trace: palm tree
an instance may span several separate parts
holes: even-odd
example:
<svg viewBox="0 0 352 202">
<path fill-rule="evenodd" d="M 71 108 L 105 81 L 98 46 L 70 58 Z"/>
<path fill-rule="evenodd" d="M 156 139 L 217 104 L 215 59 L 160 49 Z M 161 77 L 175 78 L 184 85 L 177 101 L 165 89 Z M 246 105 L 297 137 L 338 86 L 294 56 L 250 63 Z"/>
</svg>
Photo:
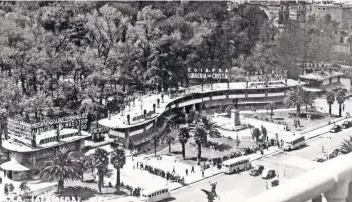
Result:
<svg viewBox="0 0 352 202">
<path fill-rule="evenodd" d="M 175 138 L 171 136 L 167 136 L 166 139 L 166 140 L 168 144 L 169 149 L 169 153 L 171 153 L 171 145 L 175 140 Z"/>
<path fill-rule="evenodd" d="M 83 179 L 84 173 L 84 171 L 88 170 L 88 169 L 93 167 L 92 162 L 90 158 L 92 157 L 88 156 L 87 156 L 82 153 L 80 153 L 78 158 L 79 162 L 80 170 L 81 180 L 83 183 L 84 177 Z"/>
<path fill-rule="evenodd" d="M 80 175 L 80 171 L 79 160 L 77 159 L 73 156 L 73 152 L 68 150 L 67 148 L 62 148 L 54 154 L 54 156 L 47 161 L 44 168 L 39 174 L 39 176 L 45 179 L 52 180 L 58 180 L 58 192 L 60 192 L 64 187 L 64 181 L 69 180 L 80 180 L 81 176 Z"/>
<path fill-rule="evenodd" d="M 23 194 L 27 194 L 30 190 L 29 185 L 28 187 L 27 182 L 22 182 L 19 187 L 20 191 L 23 192 L 25 193 Z"/>
<path fill-rule="evenodd" d="M 194 138 L 196 143 L 198 147 L 198 153 L 197 158 L 198 164 L 200 163 L 201 159 L 201 146 L 204 142 L 205 143 L 207 135 L 207 132 L 203 126 L 197 125 L 195 128 L 194 134 Z"/>
<path fill-rule="evenodd" d="M 182 146 L 182 154 L 184 160 L 185 158 L 185 145 L 189 139 L 190 137 L 189 132 L 189 128 L 187 126 L 184 126 L 180 127 L 178 134 L 178 139 Z"/>
<path fill-rule="evenodd" d="M 352 135 L 351 137 L 350 135 L 349 140 L 344 140 L 341 144 L 340 149 L 341 153 L 346 154 L 352 152 Z"/>
<path fill-rule="evenodd" d="M 261 124 L 261 128 L 262 138 L 263 136 L 262 141 L 265 142 L 267 138 L 267 129 L 262 125 Z"/>
<path fill-rule="evenodd" d="M 220 137 L 221 135 L 219 131 L 218 130 L 218 125 L 213 121 L 211 117 L 207 116 L 202 116 L 202 120 L 201 118 L 203 125 L 204 129 L 206 130 L 210 137 Z"/>
<path fill-rule="evenodd" d="M 154 137 L 153 135 L 154 145 L 154 153 L 156 157 L 157 142 L 160 140 L 160 137 L 157 135 L 155 135 Z"/>
<path fill-rule="evenodd" d="M 329 106 L 329 114 L 331 117 L 331 113 L 332 109 L 331 111 L 331 106 L 335 101 L 335 94 L 333 92 L 329 91 L 326 93 L 326 99 Z"/>
<path fill-rule="evenodd" d="M 345 91 L 341 90 L 340 90 L 337 92 L 336 99 L 339 105 L 339 115 L 341 118 L 342 114 L 342 104 L 344 103 L 346 94 L 345 95 Z"/>
<path fill-rule="evenodd" d="M 273 118 L 273 111 L 276 107 L 276 106 L 275 102 L 271 102 L 266 105 L 267 112 L 270 108 L 270 112 L 271 120 L 273 120 L 272 116 Z"/>
<path fill-rule="evenodd" d="M 286 103 L 287 107 L 296 107 L 297 118 L 299 116 L 300 112 L 300 107 L 305 104 L 308 105 L 312 105 L 314 100 L 314 96 L 300 86 L 297 87 L 292 89 L 289 93 L 287 97 L 285 98 L 284 103 Z"/>
<path fill-rule="evenodd" d="M 115 187 L 118 188 L 120 185 L 120 170 L 126 163 L 126 158 L 124 150 L 115 148 L 111 154 L 110 162 L 114 167 L 116 170 L 116 183 Z"/>
<path fill-rule="evenodd" d="M 99 148 L 98 147 L 93 155 L 93 164 L 95 168 L 96 166 L 98 173 L 98 185 L 99 193 L 101 193 L 101 189 L 103 186 L 104 180 L 104 176 L 107 172 L 108 170 L 109 158 L 109 154 L 106 150 Z"/>
</svg>

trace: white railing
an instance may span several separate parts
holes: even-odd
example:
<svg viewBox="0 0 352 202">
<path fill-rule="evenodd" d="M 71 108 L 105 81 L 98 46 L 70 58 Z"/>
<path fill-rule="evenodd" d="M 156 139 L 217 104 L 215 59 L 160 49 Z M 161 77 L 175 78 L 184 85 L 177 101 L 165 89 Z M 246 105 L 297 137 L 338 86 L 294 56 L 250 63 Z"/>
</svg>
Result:
<svg viewBox="0 0 352 202">
<path fill-rule="evenodd" d="M 352 154 L 342 155 L 336 158 L 323 163 L 318 167 L 291 180 L 286 181 L 285 183 L 247 200 L 247 202 L 305 202 L 322 194 L 323 194 L 328 202 L 352 202 Z"/>
</svg>

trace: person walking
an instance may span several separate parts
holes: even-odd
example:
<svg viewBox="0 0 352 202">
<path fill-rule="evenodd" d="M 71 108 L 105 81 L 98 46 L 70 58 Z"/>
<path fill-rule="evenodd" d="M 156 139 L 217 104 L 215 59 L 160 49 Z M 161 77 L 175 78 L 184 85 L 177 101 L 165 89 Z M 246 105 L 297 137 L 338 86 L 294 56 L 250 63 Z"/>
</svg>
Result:
<svg viewBox="0 0 352 202">
<path fill-rule="evenodd" d="M 195 173 L 194 168 L 194 166 L 192 166 L 191 171 L 191 173 Z"/>
<path fill-rule="evenodd" d="M 266 182 L 266 188 L 268 191 L 269 186 L 268 188 L 268 182 Z"/>
<path fill-rule="evenodd" d="M 137 162 L 136 167 L 138 169 L 139 162 Z"/>
<path fill-rule="evenodd" d="M 175 172 L 175 166 L 173 166 L 172 174 L 176 173 Z"/>
<path fill-rule="evenodd" d="M 186 175 L 187 177 L 188 175 L 188 171 L 187 167 L 185 171 Z"/>
<path fill-rule="evenodd" d="M 202 169 L 201 173 L 202 171 L 202 176 L 204 179 L 204 169 Z"/>
<path fill-rule="evenodd" d="M 322 153 L 324 153 L 324 146 L 322 146 Z"/>
</svg>

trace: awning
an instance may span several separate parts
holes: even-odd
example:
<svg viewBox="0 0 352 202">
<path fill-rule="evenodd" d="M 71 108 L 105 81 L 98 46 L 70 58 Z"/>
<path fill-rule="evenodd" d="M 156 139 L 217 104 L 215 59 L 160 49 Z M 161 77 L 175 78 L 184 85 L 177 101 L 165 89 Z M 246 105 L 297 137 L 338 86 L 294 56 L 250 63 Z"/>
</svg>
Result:
<svg viewBox="0 0 352 202">
<path fill-rule="evenodd" d="M 337 82 L 337 83 L 330 84 L 328 85 L 324 85 L 324 87 L 323 87 L 325 91 L 331 91 L 341 89 L 346 89 L 346 87 L 341 83 Z"/>
<path fill-rule="evenodd" d="M 26 171 L 31 170 L 26 167 L 20 164 L 16 159 L 12 157 L 11 160 L 0 165 L 0 168 L 4 169 L 2 170 L 13 171 Z"/>
</svg>

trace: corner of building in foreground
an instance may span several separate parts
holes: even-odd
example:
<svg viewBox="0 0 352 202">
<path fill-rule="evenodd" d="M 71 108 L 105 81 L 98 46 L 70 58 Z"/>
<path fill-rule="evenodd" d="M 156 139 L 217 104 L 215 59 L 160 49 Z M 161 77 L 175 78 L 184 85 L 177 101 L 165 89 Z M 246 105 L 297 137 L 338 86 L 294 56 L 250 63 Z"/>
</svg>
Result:
<svg viewBox="0 0 352 202">
<path fill-rule="evenodd" d="M 322 196 L 326 199 L 327 202 L 352 202 L 352 153 L 346 155 L 342 155 L 336 158 L 321 164 L 322 165 L 289 181 L 263 193 L 247 200 L 247 202 L 298 202 L 317 201 L 312 199 Z"/>
</svg>

